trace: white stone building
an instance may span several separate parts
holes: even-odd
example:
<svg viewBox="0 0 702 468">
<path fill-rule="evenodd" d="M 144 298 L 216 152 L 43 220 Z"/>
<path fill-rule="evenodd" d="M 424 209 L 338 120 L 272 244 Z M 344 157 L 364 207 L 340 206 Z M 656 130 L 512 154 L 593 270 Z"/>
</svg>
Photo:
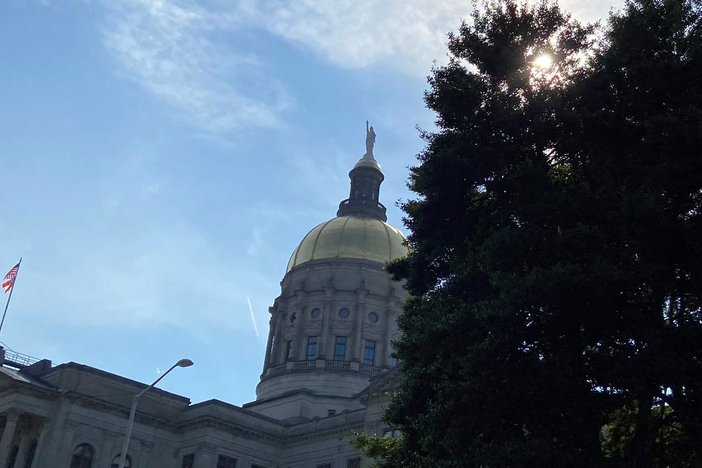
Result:
<svg viewBox="0 0 702 468">
<path fill-rule="evenodd" d="M 386 223 L 385 207 L 377 200 L 383 176 L 372 152 L 375 135 L 372 128 L 368 129 L 367 151 L 350 172 L 351 189 L 349 198 L 341 203 L 336 217 L 312 229 L 293 252 L 282 282 L 282 292 L 270 308 L 271 318 L 265 359 L 256 401 L 238 407 L 215 399 L 192 405 L 190 399 L 154 388 L 140 398 L 126 466 L 139 468 L 353 468 L 365 465 L 361 456 L 347 441 L 353 431 L 381 433 L 392 430 L 381 423 L 382 409 L 388 400 L 387 391 L 395 385 L 396 372 L 391 343 L 399 333 L 396 321 L 406 294 L 400 285 L 391 281 L 382 264 L 407 254 L 401 233 Z M 70 362 L 54 366 L 49 361 L 27 362 L 8 352 L 0 357 L 0 468 L 117 468 L 133 396 L 145 389 L 146 385 L 98 369 Z"/>
</svg>

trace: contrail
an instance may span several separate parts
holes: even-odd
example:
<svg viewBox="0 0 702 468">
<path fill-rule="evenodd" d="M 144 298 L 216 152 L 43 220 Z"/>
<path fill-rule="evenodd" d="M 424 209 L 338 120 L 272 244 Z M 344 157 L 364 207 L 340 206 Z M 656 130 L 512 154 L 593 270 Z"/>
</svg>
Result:
<svg viewBox="0 0 702 468">
<path fill-rule="evenodd" d="M 247 295 L 247 300 L 254 328 L 257 337 L 260 337 L 259 333 L 255 319 L 253 310 L 250 299 Z"/>
</svg>

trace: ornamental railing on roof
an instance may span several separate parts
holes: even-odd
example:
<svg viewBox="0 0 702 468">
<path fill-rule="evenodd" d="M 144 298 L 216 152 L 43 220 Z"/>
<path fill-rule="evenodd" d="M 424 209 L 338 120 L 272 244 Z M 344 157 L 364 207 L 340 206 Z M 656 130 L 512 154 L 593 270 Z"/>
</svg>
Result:
<svg viewBox="0 0 702 468">
<path fill-rule="evenodd" d="M 4 363 L 12 367 L 21 368 L 28 367 L 40 361 L 41 360 L 32 356 L 14 351 L 4 346 Z"/>
</svg>

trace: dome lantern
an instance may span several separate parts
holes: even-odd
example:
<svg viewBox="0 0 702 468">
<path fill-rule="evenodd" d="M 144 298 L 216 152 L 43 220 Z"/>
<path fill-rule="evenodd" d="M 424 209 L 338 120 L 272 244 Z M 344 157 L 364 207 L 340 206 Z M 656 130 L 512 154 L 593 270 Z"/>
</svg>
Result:
<svg viewBox="0 0 702 468">
<path fill-rule="evenodd" d="M 366 152 L 349 173 L 351 184 L 349 198 L 342 201 L 337 212 L 337 216 L 349 216 L 358 215 L 371 217 L 383 221 L 387 221 L 386 208 L 379 200 L 380 185 L 384 179 L 380 166 L 374 158 L 373 151 L 376 135 L 372 126 L 366 120 Z"/>
</svg>

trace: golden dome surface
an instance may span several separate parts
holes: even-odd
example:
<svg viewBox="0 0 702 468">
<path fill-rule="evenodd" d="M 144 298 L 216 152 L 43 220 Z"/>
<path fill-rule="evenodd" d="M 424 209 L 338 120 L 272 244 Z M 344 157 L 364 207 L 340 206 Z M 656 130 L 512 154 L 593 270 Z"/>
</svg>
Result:
<svg viewBox="0 0 702 468">
<path fill-rule="evenodd" d="M 365 158 L 361 158 L 355 165 L 354 168 L 363 167 L 370 167 L 375 169 L 379 171 L 382 169 L 375 159 L 369 158 L 363 157 Z"/>
<path fill-rule="evenodd" d="M 397 229 L 378 219 L 362 216 L 338 216 L 315 227 L 305 236 L 293 253 L 287 266 L 286 272 L 304 263 L 312 260 L 342 258 L 358 259 L 384 263 L 406 256 L 409 250 L 404 243 L 404 237 Z"/>
</svg>

